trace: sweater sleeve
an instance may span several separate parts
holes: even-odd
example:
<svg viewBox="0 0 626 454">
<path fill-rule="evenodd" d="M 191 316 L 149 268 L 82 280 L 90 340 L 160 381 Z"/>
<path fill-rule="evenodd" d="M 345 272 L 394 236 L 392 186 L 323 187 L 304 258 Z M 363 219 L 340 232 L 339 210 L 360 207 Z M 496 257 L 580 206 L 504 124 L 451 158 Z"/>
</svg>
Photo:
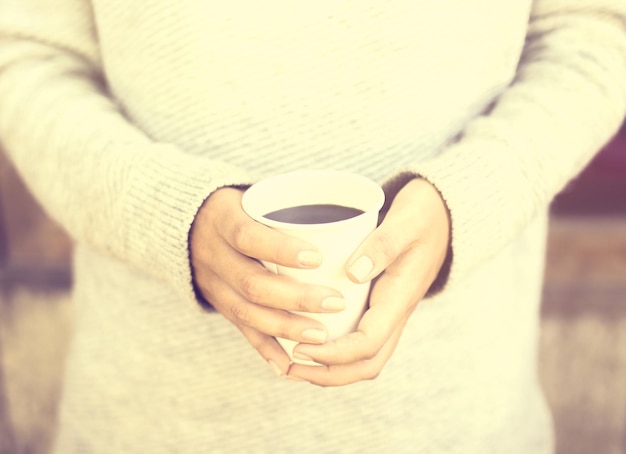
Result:
<svg viewBox="0 0 626 454">
<path fill-rule="evenodd" d="M 545 212 L 554 197 L 592 158 L 619 128 L 626 109 L 626 3 L 621 0 L 536 0 L 533 6 L 524 50 L 514 80 L 487 112 L 471 121 L 456 141 L 431 160 L 415 164 L 388 182 L 386 189 L 393 193 L 410 178 L 418 175 L 428 180 L 438 188 L 449 209 L 452 227 L 451 250 L 452 261 L 449 270 L 442 270 L 437 288 L 458 279 L 494 255 L 517 236 L 538 213 Z"/>
<path fill-rule="evenodd" d="M 78 0 L 51 2 L 47 0 L 5 0 L 0 5 L 0 137 L 3 147 L 31 190 L 51 216 L 59 222 L 76 240 L 161 278 L 193 297 L 188 248 L 188 233 L 196 213 L 206 197 L 219 186 L 249 183 L 247 175 L 241 170 L 227 164 L 190 154 L 170 144 L 156 143 L 128 121 L 107 92 L 103 77 L 89 2 Z"/>
</svg>

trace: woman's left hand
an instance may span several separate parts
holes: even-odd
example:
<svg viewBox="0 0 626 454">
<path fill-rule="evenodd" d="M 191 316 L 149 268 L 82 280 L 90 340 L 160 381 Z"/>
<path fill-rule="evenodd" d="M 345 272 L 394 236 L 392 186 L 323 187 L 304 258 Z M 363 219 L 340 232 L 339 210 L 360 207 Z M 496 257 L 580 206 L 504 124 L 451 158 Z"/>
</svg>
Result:
<svg viewBox="0 0 626 454">
<path fill-rule="evenodd" d="M 396 195 L 382 223 L 358 248 L 347 263 L 347 273 L 354 282 L 365 282 L 378 276 L 370 293 L 369 308 L 360 321 L 356 332 L 321 345 L 299 344 L 294 350 L 294 354 L 303 359 L 312 359 L 324 366 L 307 366 L 293 363 L 287 375 L 293 379 L 307 381 L 320 386 L 339 386 L 377 377 L 392 354 L 409 317 L 437 277 L 447 255 L 450 239 L 450 221 L 446 206 L 438 191 L 427 180 L 416 178 L 407 183 Z"/>
</svg>

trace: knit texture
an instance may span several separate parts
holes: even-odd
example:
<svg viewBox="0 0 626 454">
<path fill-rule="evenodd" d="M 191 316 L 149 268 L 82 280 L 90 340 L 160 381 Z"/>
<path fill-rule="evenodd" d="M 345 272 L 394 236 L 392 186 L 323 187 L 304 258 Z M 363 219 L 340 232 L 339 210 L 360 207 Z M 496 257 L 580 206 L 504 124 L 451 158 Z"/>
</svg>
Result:
<svg viewBox="0 0 626 454">
<path fill-rule="evenodd" d="M 536 343 L 547 212 L 550 201 L 616 131 L 626 111 L 626 7 L 621 0 L 427 1 L 206 2 L 187 0 L 0 0 L 0 141 L 36 197 L 76 241 L 75 286 L 76 325 L 66 376 L 57 446 L 58 453 L 269 452 L 547 453 L 552 449 L 550 421 L 536 376 Z M 441 292 L 423 301 L 410 319 L 392 359 L 377 380 L 328 390 L 276 378 L 236 329 L 219 314 L 202 310 L 193 292 L 187 244 L 190 226 L 202 202 L 219 186 L 248 184 L 263 176 L 303 168 L 329 168 L 359 172 L 382 183 L 390 200 L 407 179 L 419 175 L 434 183 L 446 201 L 452 220 L 451 273 L 441 276 Z"/>
</svg>

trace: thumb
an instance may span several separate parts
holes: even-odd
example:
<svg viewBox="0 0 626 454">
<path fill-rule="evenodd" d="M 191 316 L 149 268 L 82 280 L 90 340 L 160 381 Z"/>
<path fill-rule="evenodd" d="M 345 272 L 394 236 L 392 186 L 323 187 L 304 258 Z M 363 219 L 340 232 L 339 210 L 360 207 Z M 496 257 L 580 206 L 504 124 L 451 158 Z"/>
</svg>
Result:
<svg viewBox="0 0 626 454">
<path fill-rule="evenodd" d="M 395 209 L 390 210 L 380 226 L 369 235 L 354 252 L 346 264 L 346 271 L 349 278 L 356 283 L 364 283 L 376 277 L 390 265 L 416 241 L 416 229 L 412 228 L 415 224 L 410 218 L 411 211 L 403 210 L 396 206 Z"/>
<path fill-rule="evenodd" d="M 362 283 L 372 279 L 390 266 L 399 256 L 422 240 L 421 236 L 431 221 L 432 213 L 439 213 L 444 204 L 437 190 L 426 180 L 419 178 L 415 178 L 406 184 L 395 196 L 389 210 L 380 226 L 368 236 L 352 255 L 348 261 L 346 267 L 348 278 L 357 283 Z M 444 216 L 447 222 L 447 211 L 443 208 Z"/>
</svg>

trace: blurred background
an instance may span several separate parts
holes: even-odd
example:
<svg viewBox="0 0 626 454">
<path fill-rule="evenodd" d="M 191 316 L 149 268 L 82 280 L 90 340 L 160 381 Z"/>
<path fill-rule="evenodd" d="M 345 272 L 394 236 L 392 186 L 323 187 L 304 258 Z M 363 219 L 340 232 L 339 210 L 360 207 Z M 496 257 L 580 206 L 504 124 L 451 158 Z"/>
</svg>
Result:
<svg viewBox="0 0 626 454">
<path fill-rule="evenodd" d="M 542 317 L 542 333 L 540 345 L 540 373 L 555 419 L 558 454 L 626 453 L 626 125 L 581 175 L 562 192 L 553 203 Z M 72 324 L 72 307 L 69 295 L 71 283 L 71 243 L 63 231 L 47 217 L 25 188 L 0 150 L 0 454 L 36 454 L 48 452 L 54 428 L 63 364 Z"/>
</svg>

